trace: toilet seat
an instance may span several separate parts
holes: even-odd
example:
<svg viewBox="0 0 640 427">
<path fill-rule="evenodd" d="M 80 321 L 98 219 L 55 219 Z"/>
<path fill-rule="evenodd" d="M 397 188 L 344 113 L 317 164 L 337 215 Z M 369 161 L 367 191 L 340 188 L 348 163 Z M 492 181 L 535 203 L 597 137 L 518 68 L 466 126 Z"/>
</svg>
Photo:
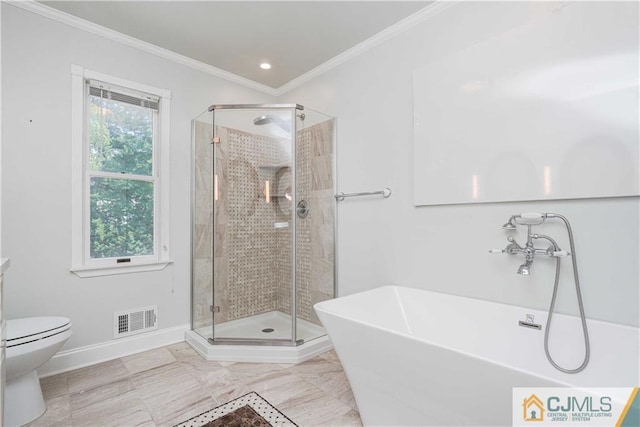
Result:
<svg viewBox="0 0 640 427">
<path fill-rule="evenodd" d="M 65 332 L 71 328 L 71 323 L 69 319 L 64 317 L 30 317 L 32 318 L 12 319 L 7 320 L 7 337 L 6 346 L 7 348 L 19 346 L 47 338 Z"/>
</svg>

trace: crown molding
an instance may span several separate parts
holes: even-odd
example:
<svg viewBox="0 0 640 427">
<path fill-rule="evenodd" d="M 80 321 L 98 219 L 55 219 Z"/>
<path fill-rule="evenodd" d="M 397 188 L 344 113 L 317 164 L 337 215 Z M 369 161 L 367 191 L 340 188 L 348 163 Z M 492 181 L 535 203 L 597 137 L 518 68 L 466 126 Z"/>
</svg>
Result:
<svg viewBox="0 0 640 427">
<path fill-rule="evenodd" d="M 21 0 L 19 1 L 3 1 L 5 3 L 73 27 L 105 38 L 154 55 L 189 67 L 226 80 L 276 97 L 279 90 L 204 63 L 199 61 L 121 33 L 39 3 L 34 0 Z"/>
<path fill-rule="evenodd" d="M 391 38 L 431 18 L 457 4 L 459 0 L 437 0 L 426 7 L 327 61 L 278 88 L 273 88 L 238 75 L 157 46 L 50 7 L 32 0 L 0 0 L 5 3 L 99 36 L 186 66 L 263 93 L 274 96 L 279 96 L 290 91 L 365 52 Z"/>
<path fill-rule="evenodd" d="M 439 14 L 457 4 L 459 0 L 437 0 L 424 8 L 382 31 L 360 43 L 346 51 L 332 58 L 311 70 L 281 86 L 276 91 L 279 96 L 317 77 L 342 64 L 354 58 L 380 44 Z"/>
</svg>

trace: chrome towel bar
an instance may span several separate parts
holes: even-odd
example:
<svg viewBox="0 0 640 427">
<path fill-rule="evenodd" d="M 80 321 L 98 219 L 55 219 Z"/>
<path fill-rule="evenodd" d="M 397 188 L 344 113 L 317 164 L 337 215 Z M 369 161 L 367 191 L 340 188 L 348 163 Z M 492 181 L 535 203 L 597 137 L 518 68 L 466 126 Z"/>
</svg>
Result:
<svg viewBox="0 0 640 427">
<path fill-rule="evenodd" d="M 389 198 L 392 192 L 388 187 L 380 191 L 368 192 L 350 193 L 346 193 L 341 192 L 336 194 L 335 197 L 337 201 L 342 201 L 346 198 L 351 197 L 356 197 L 374 195 L 381 195 L 385 198 Z"/>
</svg>

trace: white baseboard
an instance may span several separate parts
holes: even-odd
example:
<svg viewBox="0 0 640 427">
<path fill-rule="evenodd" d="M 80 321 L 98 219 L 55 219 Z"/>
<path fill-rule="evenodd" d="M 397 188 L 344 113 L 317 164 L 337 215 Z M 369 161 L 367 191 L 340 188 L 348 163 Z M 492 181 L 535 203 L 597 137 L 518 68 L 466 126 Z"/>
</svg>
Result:
<svg viewBox="0 0 640 427">
<path fill-rule="evenodd" d="M 81 347 L 59 352 L 50 360 L 38 369 L 39 378 L 46 377 L 129 355 L 180 342 L 185 341 L 185 333 L 190 330 L 190 324 L 163 329 L 138 335 L 87 346 Z"/>
</svg>

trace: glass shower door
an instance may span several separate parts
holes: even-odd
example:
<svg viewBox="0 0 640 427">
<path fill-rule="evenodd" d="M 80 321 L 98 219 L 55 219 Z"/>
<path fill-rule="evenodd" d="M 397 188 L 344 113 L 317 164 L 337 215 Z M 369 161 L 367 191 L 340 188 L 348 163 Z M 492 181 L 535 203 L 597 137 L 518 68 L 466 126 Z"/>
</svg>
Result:
<svg viewBox="0 0 640 427">
<path fill-rule="evenodd" d="M 293 143 L 292 118 L 296 116 L 294 108 L 244 108 L 240 106 L 217 106 L 213 108 L 211 193 L 212 205 L 213 317 L 212 334 L 214 343 L 267 341 L 271 344 L 291 344 L 293 339 L 291 309 L 292 305 L 293 216 L 294 208 Z"/>
<path fill-rule="evenodd" d="M 192 121 L 192 236 L 192 268 L 191 317 L 192 329 L 204 339 L 212 339 L 213 318 L 211 314 L 211 308 L 213 304 L 213 228 L 212 224 L 213 194 L 213 177 L 212 173 L 213 155 L 211 144 L 213 133 L 212 114 L 206 110 Z"/>
<path fill-rule="evenodd" d="M 296 190 L 298 203 L 303 203 L 307 208 L 307 214 L 302 218 L 298 215 L 296 226 L 296 300 L 297 304 L 296 333 L 297 340 L 308 341 L 323 336 L 325 332 L 313 308 L 314 303 L 334 298 L 335 292 L 335 251 L 334 247 L 335 231 L 335 121 L 332 117 L 306 108 L 304 120 L 298 120 L 296 132 Z"/>
</svg>

